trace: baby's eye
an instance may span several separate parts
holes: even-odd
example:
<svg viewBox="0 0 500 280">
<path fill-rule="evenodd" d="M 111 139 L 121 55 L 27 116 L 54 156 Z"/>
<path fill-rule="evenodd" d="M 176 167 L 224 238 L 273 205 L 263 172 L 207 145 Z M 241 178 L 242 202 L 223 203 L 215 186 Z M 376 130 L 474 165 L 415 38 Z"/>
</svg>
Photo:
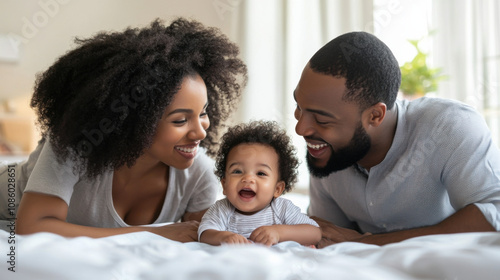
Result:
<svg viewBox="0 0 500 280">
<path fill-rule="evenodd" d="M 257 175 L 260 176 L 266 176 L 268 175 L 264 172 L 258 172 Z"/>
<path fill-rule="evenodd" d="M 243 172 L 239 169 L 235 169 L 231 171 L 231 174 L 240 174 Z"/>
</svg>

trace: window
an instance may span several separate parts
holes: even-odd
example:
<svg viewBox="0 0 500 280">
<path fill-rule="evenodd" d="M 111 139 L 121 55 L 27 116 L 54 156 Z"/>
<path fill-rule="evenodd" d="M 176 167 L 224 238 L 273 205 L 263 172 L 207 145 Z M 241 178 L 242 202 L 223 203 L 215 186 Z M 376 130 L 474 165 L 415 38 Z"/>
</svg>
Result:
<svg viewBox="0 0 500 280">
<path fill-rule="evenodd" d="M 374 0 L 374 34 L 383 40 L 393 51 L 400 64 L 413 58 L 415 50 L 406 40 L 424 38 L 422 48 L 431 55 L 429 63 L 433 67 L 441 67 L 448 78 L 440 83 L 437 92 L 430 94 L 438 97 L 454 99 L 469 104 L 482 113 L 491 131 L 494 142 L 500 147 L 500 28 L 500 5 L 499 1 L 489 0 L 472 1 L 466 0 L 427 0 L 423 1 L 409 0 Z"/>
</svg>

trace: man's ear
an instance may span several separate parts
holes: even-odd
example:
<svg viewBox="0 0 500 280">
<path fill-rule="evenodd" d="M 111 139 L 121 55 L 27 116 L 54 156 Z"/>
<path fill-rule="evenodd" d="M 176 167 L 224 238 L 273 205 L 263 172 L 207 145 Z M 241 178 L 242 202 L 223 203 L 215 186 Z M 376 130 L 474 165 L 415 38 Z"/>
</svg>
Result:
<svg viewBox="0 0 500 280">
<path fill-rule="evenodd" d="M 283 192 L 285 188 L 285 182 L 283 181 L 279 181 L 276 185 L 274 195 L 275 198 L 280 197 Z"/>
<path fill-rule="evenodd" d="M 371 106 L 365 110 L 362 114 L 363 115 L 362 117 L 364 121 L 365 119 L 366 125 L 376 127 L 380 125 L 383 121 L 386 115 L 387 107 L 388 106 L 384 103 L 380 102 L 373 105 Z"/>
</svg>

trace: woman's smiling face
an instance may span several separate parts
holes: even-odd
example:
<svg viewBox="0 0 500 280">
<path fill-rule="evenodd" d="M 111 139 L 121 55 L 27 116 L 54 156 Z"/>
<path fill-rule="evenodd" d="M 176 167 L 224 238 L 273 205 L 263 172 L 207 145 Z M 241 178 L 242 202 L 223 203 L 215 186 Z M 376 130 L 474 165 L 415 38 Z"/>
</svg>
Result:
<svg viewBox="0 0 500 280">
<path fill-rule="evenodd" d="M 192 165 L 195 156 L 200 143 L 206 136 L 206 131 L 210 124 L 209 119 L 206 113 L 207 103 L 207 90 L 203 79 L 197 74 L 194 76 L 186 76 L 183 81 L 179 90 L 175 95 L 171 103 L 167 106 L 163 115 L 157 127 L 152 146 L 146 152 L 147 155 L 168 165 L 178 169 L 185 169 Z"/>
</svg>

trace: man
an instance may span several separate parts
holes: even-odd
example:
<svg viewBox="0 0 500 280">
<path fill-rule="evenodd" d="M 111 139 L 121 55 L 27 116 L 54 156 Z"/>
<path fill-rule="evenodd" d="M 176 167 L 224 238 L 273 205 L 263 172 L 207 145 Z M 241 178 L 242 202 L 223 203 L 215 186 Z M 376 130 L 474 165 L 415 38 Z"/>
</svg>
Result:
<svg viewBox="0 0 500 280">
<path fill-rule="evenodd" d="M 295 115 L 297 121 L 296 130 L 307 142 L 307 162 L 311 174 L 309 215 L 314 216 L 322 228 L 323 236 L 320 247 L 343 241 L 355 241 L 380 245 L 429 234 L 487 231 L 500 231 L 500 151 L 492 141 L 490 133 L 483 118 L 469 106 L 455 101 L 424 97 L 411 102 L 396 100 L 401 78 L 398 63 L 387 46 L 374 36 L 363 32 L 352 32 L 337 37 L 320 49 L 310 60 L 304 70 L 294 93 L 297 104 Z"/>
</svg>

